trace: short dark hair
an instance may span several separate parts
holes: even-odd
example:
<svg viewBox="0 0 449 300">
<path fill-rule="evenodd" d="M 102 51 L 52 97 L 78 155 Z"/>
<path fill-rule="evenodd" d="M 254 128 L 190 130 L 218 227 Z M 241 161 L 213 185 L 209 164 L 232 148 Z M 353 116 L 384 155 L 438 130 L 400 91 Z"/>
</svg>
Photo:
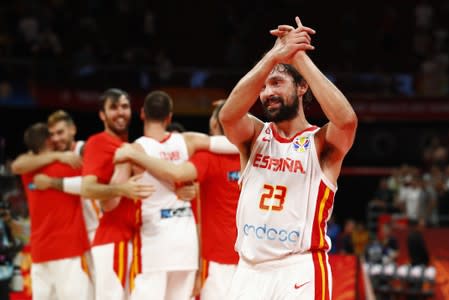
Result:
<svg viewBox="0 0 449 300">
<path fill-rule="evenodd" d="M 304 82 L 306 82 L 303 77 L 299 72 L 294 66 L 290 64 L 281 63 L 277 65 L 276 65 L 273 70 L 283 73 L 285 73 L 289 74 L 292 78 L 296 86 L 300 85 Z M 304 93 L 303 100 L 303 108 L 307 107 L 312 101 L 313 97 L 309 88 L 305 94 Z"/>
<path fill-rule="evenodd" d="M 128 93 L 120 89 L 114 88 L 110 88 L 112 89 L 108 89 L 101 94 L 100 99 L 100 108 L 99 106 L 100 111 L 104 111 L 106 102 L 109 100 L 113 103 L 115 103 L 119 100 L 121 96 L 125 96 L 130 102 L 130 98 Z"/>
<path fill-rule="evenodd" d="M 144 109 L 145 119 L 149 120 L 153 120 L 162 121 L 169 116 L 173 109 L 173 101 L 171 97 L 165 92 L 161 91 L 153 91 L 147 95 L 144 101 Z"/>
<path fill-rule="evenodd" d="M 24 133 L 24 142 L 28 149 L 37 155 L 44 147 L 46 142 L 50 135 L 47 124 L 43 123 L 44 122 L 40 122 L 32 125 L 27 128 Z"/>
<path fill-rule="evenodd" d="M 214 109 L 212 113 L 212 117 L 216 119 L 218 123 L 221 133 L 224 134 L 224 130 L 221 122 L 219 116 L 219 114 L 224 105 L 226 100 L 225 99 L 222 99 L 218 100 L 213 103 L 214 107 Z"/>
</svg>

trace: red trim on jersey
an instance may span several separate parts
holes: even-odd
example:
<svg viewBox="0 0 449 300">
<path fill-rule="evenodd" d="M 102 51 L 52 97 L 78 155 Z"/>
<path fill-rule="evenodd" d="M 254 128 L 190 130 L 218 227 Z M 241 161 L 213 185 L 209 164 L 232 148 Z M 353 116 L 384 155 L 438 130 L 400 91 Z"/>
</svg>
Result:
<svg viewBox="0 0 449 300">
<path fill-rule="evenodd" d="M 135 215 L 136 226 L 137 230 L 135 232 L 133 239 L 133 245 L 132 249 L 133 253 L 132 258 L 130 274 L 130 290 L 132 291 L 135 286 L 135 280 L 136 276 L 142 272 L 142 257 L 141 253 L 142 243 L 141 239 L 140 230 L 142 224 L 141 211 L 141 201 L 138 201 L 136 205 L 137 207 Z"/>
<path fill-rule="evenodd" d="M 274 137 L 278 142 L 283 143 L 290 143 L 298 136 L 305 132 L 312 131 L 313 131 L 319 127 L 313 125 L 295 134 L 293 137 L 289 138 L 282 137 L 277 131 L 276 126 L 275 128 L 274 123 L 270 123 L 270 127 L 272 131 Z"/>
<path fill-rule="evenodd" d="M 167 136 L 166 136 L 160 141 L 158 142 L 162 144 L 163 143 L 164 143 L 169 140 L 172 135 L 171 131 Z"/>
<path fill-rule="evenodd" d="M 86 273 L 90 280 L 91 279 L 92 279 L 88 264 L 87 259 L 85 254 L 84 254 L 80 256 L 81 268 L 82 269 L 84 273 Z"/>
<path fill-rule="evenodd" d="M 201 286 L 203 286 L 208 276 L 209 262 L 209 261 L 203 258 L 202 260 L 201 271 Z"/>
<path fill-rule="evenodd" d="M 124 288 L 125 288 L 126 282 L 127 259 L 128 256 L 127 249 L 128 251 L 127 242 L 125 241 L 122 241 L 114 243 L 114 254 L 113 263 L 114 272 L 116 273 L 117 277 Z"/>
<path fill-rule="evenodd" d="M 317 197 L 315 209 L 315 214 L 312 227 L 312 233 L 310 250 L 325 250 L 329 249 L 329 245 L 326 241 L 325 236 L 326 223 L 328 218 L 330 209 L 333 206 L 334 192 L 321 180 Z"/>
<path fill-rule="evenodd" d="M 329 279 L 329 273 L 327 261 L 327 254 L 323 251 L 313 251 L 312 255 L 314 267 L 315 285 L 315 295 L 314 300 L 330 300 Z"/>
</svg>

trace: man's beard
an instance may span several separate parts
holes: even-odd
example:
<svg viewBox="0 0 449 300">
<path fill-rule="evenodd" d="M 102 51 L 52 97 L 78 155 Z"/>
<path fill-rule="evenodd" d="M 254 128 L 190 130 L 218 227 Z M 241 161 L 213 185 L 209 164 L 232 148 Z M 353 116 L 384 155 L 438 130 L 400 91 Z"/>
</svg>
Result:
<svg viewBox="0 0 449 300">
<path fill-rule="evenodd" d="M 129 124 L 129 120 L 125 127 L 121 128 L 117 128 L 111 120 L 107 119 L 107 122 L 109 130 L 110 130 L 117 135 L 120 136 L 127 133 L 128 132 Z"/>
<path fill-rule="evenodd" d="M 268 121 L 277 123 L 279 122 L 291 120 L 295 118 L 298 114 L 299 102 L 299 98 L 296 94 L 291 95 L 293 100 L 289 106 L 286 102 L 283 97 L 279 96 L 274 96 L 271 98 L 280 101 L 280 108 L 270 111 L 264 104 L 263 108 Z"/>
</svg>

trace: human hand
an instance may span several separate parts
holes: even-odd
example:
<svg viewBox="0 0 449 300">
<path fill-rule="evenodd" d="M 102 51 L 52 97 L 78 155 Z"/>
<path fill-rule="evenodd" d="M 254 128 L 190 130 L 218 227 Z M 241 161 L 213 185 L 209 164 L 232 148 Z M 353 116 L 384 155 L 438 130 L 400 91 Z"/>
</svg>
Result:
<svg viewBox="0 0 449 300">
<path fill-rule="evenodd" d="M 274 46 L 273 45 L 272 51 L 277 58 L 279 62 L 283 62 L 288 63 L 295 54 L 299 52 L 304 52 L 308 50 L 314 50 L 314 46 L 311 45 L 311 39 L 310 35 L 315 34 L 315 30 L 311 28 L 303 26 L 298 16 L 295 19 L 297 25 L 297 29 L 289 25 L 279 25 L 277 29 L 270 30 L 270 34 L 277 36 L 277 39 Z"/>
<path fill-rule="evenodd" d="M 130 178 L 124 183 L 122 184 L 122 188 L 123 196 L 134 200 L 143 199 L 150 197 L 155 191 L 155 187 L 153 185 L 140 183 L 139 181 L 142 177 L 144 173 L 137 175 L 136 175 Z"/>
<path fill-rule="evenodd" d="M 66 152 L 62 152 L 58 153 L 58 161 L 60 161 L 60 162 L 71 166 L 71 167 L 76 169 L 81 168 L 82 164 L 82 158 L 78 155 L 71 151 L 64 151 Z"/>
<path fill-rule="evenodd" d="M 196 185 L 193 183 L 189 184 L 185 184 L 182 186 L 176 188 L 176 191 L 175 191 L 178 198 L 179 199 L 185 201 L 191 201 L 197 196 L 197 192 Z"/>
<path fill-rule="evenodd" d="M 39 190 L 45 190 L 51 188 L 52 184 L 52 178 L 44 174 L 38 174 L 33 177 L 33 179 L 34 189 Z"/>
<path fill-rule="evenodd" d="M 130 155 L 131 157 L 134 150 L 134 149 L 131 144 L 127 143 L 125 143 L 115 151 L 114 158 L 114 163 L 121 163 L 126 161 L 130 159 Z"/>
</svg>

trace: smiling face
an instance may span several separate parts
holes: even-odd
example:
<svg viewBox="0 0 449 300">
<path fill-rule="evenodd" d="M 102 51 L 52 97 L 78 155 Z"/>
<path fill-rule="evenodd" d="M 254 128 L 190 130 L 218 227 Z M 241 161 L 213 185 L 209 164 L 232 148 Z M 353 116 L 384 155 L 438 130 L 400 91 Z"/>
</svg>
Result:
<svg viewBox="0 0 449 300">
<path fill-rule="evenodd" d="M 294 118 L 298 115 L 299 103 L 298 88 L 292 77 L 287 72 L 279 70 L 279 68 L 274 68 L 266 80 L 264 85 L 260 93 L 260 99 L 266 115 L 269 121 L 278 122 L 290 120 Z"/>
<path fill-rule="evenodd" d="M 131 107 L 129 99 L 125 95 L 121 95 L 116 101 L 110 98 L 107 99 L 104 104 L 104 110 L 100 111 L 100 117 L 104 124 L 106 129 L 119 136 L 125 134 L 127 134 L 131 118 Z"/>
<path fill-rule="evenodd" d="M 61 151 L 66 151 L 70 150 L 74 141 L 76 130 L 74 124 L 70 124 L 65 121 L 58 121 L 49 127 L 50 137 L 53 144 L 56 150 Z"/>
</svg>

